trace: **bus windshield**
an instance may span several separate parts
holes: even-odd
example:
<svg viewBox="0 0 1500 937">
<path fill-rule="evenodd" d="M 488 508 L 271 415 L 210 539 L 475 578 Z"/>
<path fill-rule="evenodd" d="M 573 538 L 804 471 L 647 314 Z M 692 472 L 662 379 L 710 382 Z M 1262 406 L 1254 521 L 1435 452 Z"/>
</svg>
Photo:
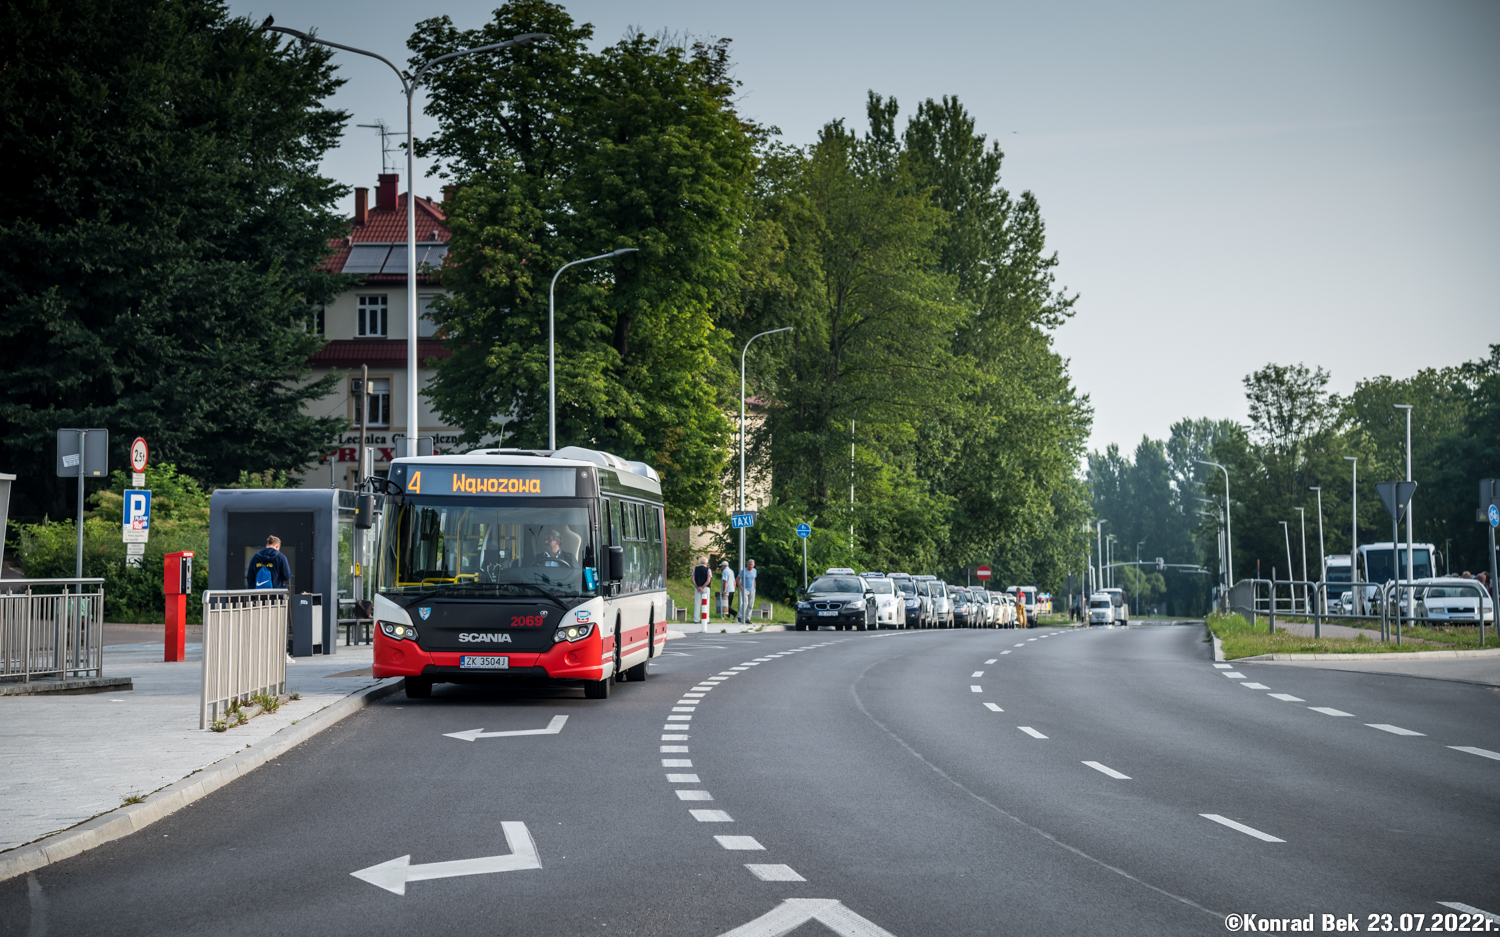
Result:
<svg viewBox="0 0 1500 937">
<path fill-rule="evenodd" d="M 1367 582 L 1382 583 L 1398 578 L 1392 550 L 1388 547 L 1383 549 L 1375 548 L 1361 551 L 1364 558 Z M 1406 549 L 1403 545 L 1400 549 L 1401 578 L 1425 579 L 1433 577 L 1429 550 L 1415 546 L 1412 551 L 1412 570 L 1407 569 Z"/>
<path fill-rule="evenodd" d="M 380 592 L 397 595 L 435 594 L 486 597 L 526 596 L 585 597 L 597 594 L 596 554 L 588 507 L 575 501 L 444 498 L 409 498 L 396 510 L 386 511 L 377 586 Z"/>
</svg>

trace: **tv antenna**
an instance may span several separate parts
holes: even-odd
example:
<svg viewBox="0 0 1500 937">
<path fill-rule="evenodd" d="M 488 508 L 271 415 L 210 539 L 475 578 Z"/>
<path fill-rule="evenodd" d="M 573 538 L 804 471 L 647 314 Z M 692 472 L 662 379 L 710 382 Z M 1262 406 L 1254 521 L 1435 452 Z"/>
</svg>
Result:
<svg viewBox="0 0 1500 937">
<path fill-rule="evenodd" d="M 407 133 L 402 133 L 390 131 L 382 119 L 377 119 L 373 124 L 358 124 L 357 126 L 366 128 L 377 129 L 381 139 L 382 174 L 396 173 L 398 164 L 397 158 L 402 148 L 400 144 L 394 147 L 390 145 L 391 138 L 407 137 Z"/>
</svg>

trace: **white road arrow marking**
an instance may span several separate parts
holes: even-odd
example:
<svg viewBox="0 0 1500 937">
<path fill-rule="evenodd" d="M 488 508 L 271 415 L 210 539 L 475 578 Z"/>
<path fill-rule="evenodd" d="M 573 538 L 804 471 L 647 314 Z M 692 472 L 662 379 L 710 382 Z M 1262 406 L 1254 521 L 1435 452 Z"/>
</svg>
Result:
<svg viewBox="0 0 1500 937">
<path fill-rule="evenodd" d="M 841 937 L 894 937 L 894 935 L 848 909 L 837 899 L 793 899 L 784 899 L 780 906 L 753 920 L 721 935 L 721 937 L 783 937 L 809 921 L 816 920 Z"/>
<path fill-rule="evenodd" d="M 446 733 L 445 736 L 467 741 L 473 741 L 480 738 L 487 738 L 559 734 L 569 717 L 565 715 L 558 715 L 553 717 L 546 728 L 529 730 L 517 730 L 494 732 L 485 732 L 483 728 L 451 733 Z"/>
<path fill-rule="evenodd" d="M 534 841 L 523 822 L 506 821 L 501 824 L 510 854 L 461 860 L 415 865 L 410 864 L 410 854 L 351 873 L 355 877 L 399 895 L 405 895 L 407 882 L 471 875 L 542 868 Z"/>
</svg>

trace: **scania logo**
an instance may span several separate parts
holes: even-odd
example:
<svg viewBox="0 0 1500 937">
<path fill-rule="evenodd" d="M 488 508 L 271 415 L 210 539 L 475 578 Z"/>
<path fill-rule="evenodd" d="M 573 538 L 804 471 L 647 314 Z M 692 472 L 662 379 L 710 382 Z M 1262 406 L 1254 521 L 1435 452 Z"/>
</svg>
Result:
<svg viewBox="0 0 1500 937">
<path fill-rule="evenodd" d="M 459 643 L 512 643 L 511 635 L 504 633 L 459 633 L 458 637 Z"/>
<path fill-rule="evenodd" d="M 425 621 L 429 618 L 432 610 L 430 607 L 423 607 L 418 609 L 421 619 Z"/>
</svg>

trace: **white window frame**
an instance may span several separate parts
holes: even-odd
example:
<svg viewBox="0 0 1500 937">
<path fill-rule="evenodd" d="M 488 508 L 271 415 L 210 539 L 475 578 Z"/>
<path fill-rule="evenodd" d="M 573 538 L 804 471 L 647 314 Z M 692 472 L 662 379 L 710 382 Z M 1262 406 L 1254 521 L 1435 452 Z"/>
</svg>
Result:
<svg viewBox="0 0 1500 937">
<path fill-rule="evenodd" d="M 359 295 L 357 299 L 357 337 L 365 337 L 384 338 L 389 336 L 389 311 L 388 296 L 384 294 L 374 294 L 370 295 Z"/>
</svg>

